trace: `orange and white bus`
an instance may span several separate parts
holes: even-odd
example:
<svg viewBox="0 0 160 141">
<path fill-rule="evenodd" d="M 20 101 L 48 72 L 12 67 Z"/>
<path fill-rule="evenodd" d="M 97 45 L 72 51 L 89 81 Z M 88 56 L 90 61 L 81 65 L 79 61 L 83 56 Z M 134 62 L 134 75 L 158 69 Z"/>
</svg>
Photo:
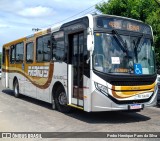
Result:
<svg viewBox="0 0 160 141">
<path fill-rule="evenodd" d="M 128 18 L 109 15 L 90 15 L 68 22 L 56 27 L 53 27 L 39 31 L 32 35 L 15 40 L 4 45 L 2 50 L 3 54 L 2 65 L 2 83 L 5 88 L 13 89 L 15 97 L 17 97 L 21 94 L 50 103 L 52 103 L 52 107 L 57 109 L 62 112 L 68 112 L 72 106 L 88 112 L 99 111 L 128 110 L 136 111 L 156 104 L 157 91 L 156 78 L 155 60 L 153 42 L 153 33 L 151 27 L 143 22 Z"/>
</svg>

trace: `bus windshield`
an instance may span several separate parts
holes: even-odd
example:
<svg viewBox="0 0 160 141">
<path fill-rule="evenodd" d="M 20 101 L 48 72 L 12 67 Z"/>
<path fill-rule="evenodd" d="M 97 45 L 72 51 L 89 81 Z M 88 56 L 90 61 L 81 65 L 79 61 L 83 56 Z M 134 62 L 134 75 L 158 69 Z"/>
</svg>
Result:
<svg viewBox="0 0 160 141">
<path fill-rule="evenodd" d="M 118 34 L 119 37 L 115 36 L 115 34 L 101 33 L 96 33 L 94 34 L 95 40 L 95 46 L 93 54 L 93 68 L 98 71 L 105 73 L 114 73 L 135 74 L 154 74 L 155 72 L 154 49 L 152 46 L 152 39 L 148 38 L 144 36 L 134 36 L 120 35 Z"/>
</svg>

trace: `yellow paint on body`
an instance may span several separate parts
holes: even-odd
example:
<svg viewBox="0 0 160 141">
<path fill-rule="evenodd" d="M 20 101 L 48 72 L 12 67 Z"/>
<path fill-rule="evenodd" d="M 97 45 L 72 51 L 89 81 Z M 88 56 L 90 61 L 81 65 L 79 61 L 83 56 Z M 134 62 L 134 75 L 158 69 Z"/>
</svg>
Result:
<svg viewBox="0 0 160 141">
<path fill-rule="evenodd" d="M 83 108 L 72 104 L 68 104 L 68 106 L 69 106 L 79 109 L 83 110 Z"/>
</svg>

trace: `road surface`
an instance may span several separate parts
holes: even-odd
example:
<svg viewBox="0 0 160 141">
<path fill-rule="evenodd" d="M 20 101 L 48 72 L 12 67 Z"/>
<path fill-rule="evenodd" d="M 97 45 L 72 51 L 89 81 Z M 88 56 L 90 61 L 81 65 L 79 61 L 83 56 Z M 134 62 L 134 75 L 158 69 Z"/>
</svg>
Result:
<svg viewBox="0 0 160 141">
<path fill-rule="evenodd" d="M 84 112 L 80 110 L 76 110 L 69 114 L 64 114 L 57 111 L 51 109 L 51 105 L 47 103 L 37 100 L 24 96 L 17 98 L 14 97 L 12 91 L 5 89 L 0 85 L 0 132 L 160 132 L 160 107 L 154 107 L 146 108 L 138 113 L 116 112 L 110 112 L 88 113 Z M 96 139 L 84 139 L 87 140 L 98 140 Z M 144 138 L 139 140 L 150 140 Z M 34 140 L 39 141 L 39 138 Z M 118 139 L 121 140 L 128 140 L 126 139 Z M 133 140 L 138 140 L 138 139 L 134 138 Z M 55 139 L 58 140 L 64 140 L 62 139 Z M 72 140 L 70 139 L 64 139 L 67 140 Z M 110 140 L 115 140 L 114 138 Z M 48 140 L 50 139 L 45 139 Z M 101 139 L 104 140 L 106 139 Z"/>
</svg>

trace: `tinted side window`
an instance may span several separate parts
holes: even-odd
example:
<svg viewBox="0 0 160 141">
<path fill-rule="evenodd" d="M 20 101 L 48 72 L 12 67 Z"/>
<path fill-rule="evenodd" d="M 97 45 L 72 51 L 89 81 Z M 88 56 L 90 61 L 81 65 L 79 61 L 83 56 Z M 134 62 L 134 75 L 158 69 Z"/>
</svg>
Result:
<svg viewBox="0 0 160 141">
<path fill-rule="evenodd" d="M 50 35 L 46 35 L 46 36 L 39 37 L 37 40 L 37 50 L 36 54 L 38 54 L 36 56 L 37 62 L 45 62 L 50 61 L 51 55 L 50 50 L 50 46 L 49 48 L 48 43 L 50 40 Z"/>
<path fill-rule="evenodd" d="M 3 51 L 2 56 L 3 54 L 2 59 L 2 64 L 6 63 L 5 62 L 5 48 L 3 48 Z"/>
<path fill-rule="evenodd" d="M 14 63 L 15 61 L 15 47 L 12 45 L 10 48 L 10 63 Z"/>
<path fill-rule="evenodd" d="M 23 43 L 19 43 L 15 45 L 16 51 L 16 62 L 23 62 L 24 48 L 24 44 Z"/>
<path fill-rule="evenodd" d="M 57 60 L 63 60 L 64 58 L 64 54 L 65 56 L 64 52 L 65 54 L 64 49 L 64 41 L 63 40 L 59 40 L 57 41 L 56 52 L 56 56 L 55 56 Z"/>
<path fill-rule="evenodd" d="M 53 33 L 52 37 L 53 43 L 53 56 L 55 59 L 60 61 L 61 59 L 61 61 L 65 59 L 66 57 L 65 51 L 64 38 L 64 32 L 63 31 L 59 31 L 61 32 Z"/>
<path fill-rule="evenodd" d="M 34 46 L 33 42 L 29 42 L 31 43 L 27 43 L 26 48 L 26 62 L 31 62 L 32 64 L 33 60 L 34 56 L 33 57 L 34 51 Z"/>
</svg>

